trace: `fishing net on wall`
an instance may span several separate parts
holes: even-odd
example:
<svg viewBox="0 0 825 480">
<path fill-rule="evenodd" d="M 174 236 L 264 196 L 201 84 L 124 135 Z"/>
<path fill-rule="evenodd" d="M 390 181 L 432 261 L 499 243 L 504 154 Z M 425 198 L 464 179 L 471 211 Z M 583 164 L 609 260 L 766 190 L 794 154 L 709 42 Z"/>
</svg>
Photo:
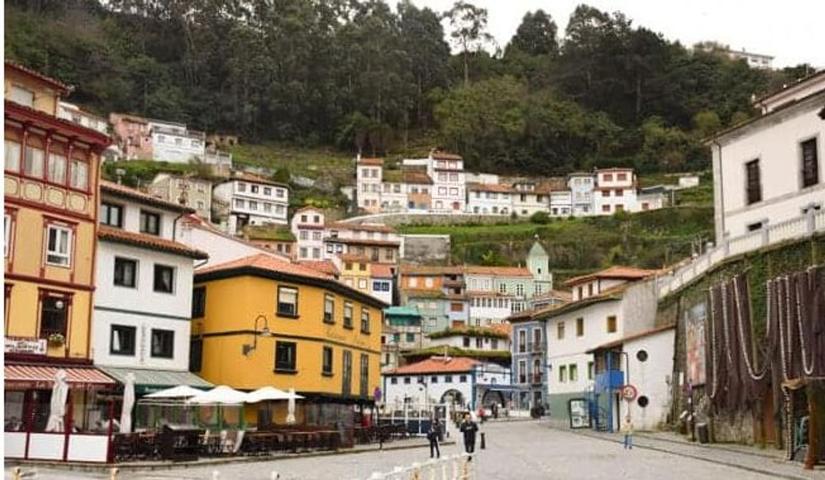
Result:
<svg viewBox="0 0 825 480">
<path fill-rule="evenodd" d="M 790 380 L 825 376 L 825 266 L 816 266 L 803 271 L 769 280 L 766 285 L 766 298 L 765 339 L 754 339 L 749 287 L 744 273 L 709 288 L 710 316 L 706 330 L 707 384 L 712 408 L 716 411 L 737 411 L 764 397 L 772 386 L 771 394 L 779 401 L 781 395 L 780 386 Z M 777 401 L 773 403 L 778 409 L 781 402 Z"/>
</svg>

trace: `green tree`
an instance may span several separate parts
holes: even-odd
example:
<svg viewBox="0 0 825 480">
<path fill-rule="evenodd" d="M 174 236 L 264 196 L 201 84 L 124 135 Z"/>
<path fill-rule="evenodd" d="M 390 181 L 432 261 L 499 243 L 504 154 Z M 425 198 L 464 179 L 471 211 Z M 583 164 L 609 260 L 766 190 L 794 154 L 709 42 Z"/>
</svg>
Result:
<svg viewBox="0 0 825 480">
<path fill-rule="evenodd" d="M 449 22 L 452 29 L 450 35 L 456 45 L 461 49 L 463 62 L 463 75 L 465 88 L 469 85 L 469 69 L 470 55 L 483 49 L 484 45 L 492 42 L 494 37 L 486 31 L 487 25 L 487 10 L 459 0 L 454 5 L 445 15 Z"/>
<path fill-rule="evenodd" d="M 550 15 L 540 9 L 534 12 L 529 12 L 524 15 L 522 21 L 507 47 L 507 53 L 511 55 L 513 49 L 532 56 L 544 55 L 551 56 L 556 56 L 558 53 L 557 26 Z"/>
</svg>

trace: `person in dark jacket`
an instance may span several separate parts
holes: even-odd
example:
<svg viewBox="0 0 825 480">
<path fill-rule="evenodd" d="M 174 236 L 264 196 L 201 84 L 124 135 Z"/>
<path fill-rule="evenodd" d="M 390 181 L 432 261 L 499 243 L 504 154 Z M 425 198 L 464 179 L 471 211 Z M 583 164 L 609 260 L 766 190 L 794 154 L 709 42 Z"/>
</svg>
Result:
<svg viewBox="0 0 825 480">
<path fill-rule="evenodd" d="M 427 433 L 427 437 L 429 441 L 430 449 L 430 458 L 440 458 L 439 442 L 439 438 L 441 430 L 439 419 L 435 418 L 431 422 L 429 430 Z"/>
<path fill-rule="evenodd" d="M 472 421 L 470 414 L 466 413 L 463 421 L 460 426 L 460 430 L 463 434 L 465 449 L 466 453 L 470 454 L 474 453 L 475 440 L 478 427 L 476 423 Z"/>
</svg>

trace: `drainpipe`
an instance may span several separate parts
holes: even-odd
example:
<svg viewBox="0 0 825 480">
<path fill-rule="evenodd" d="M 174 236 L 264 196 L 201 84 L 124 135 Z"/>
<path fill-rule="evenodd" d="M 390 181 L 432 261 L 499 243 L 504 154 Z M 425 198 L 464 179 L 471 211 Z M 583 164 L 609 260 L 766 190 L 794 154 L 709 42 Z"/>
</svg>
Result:
<svg viewBox="0 0 825 480">
<path fill-rule="evenodd" d="M 186 213 L 184 212 L 177 216 L 173 221 L 173 241 L 177 241 L 176 232 L 177 223 L 182 217 L 186 215 Z"/>
<path fill-rule="evenodd" d="M 724 199 L 724 186 L 723 175 L 722 152 L 722 146 L 715 138 L 710 144 L 715 147 L 718 152 L 719 166 L 719 196 L 718 194 L 720 205 L 720 230 L 718 233 L 718 238 L 715 239 L 717 248 L 720 244 L 720 242 L 724 241 L 725 232 Z M 716 197 L 716 193 L 714 190 L 714 197 Z M 712 163 L 713 161 L 713 152 L 712 154 Z"/>
</svg>

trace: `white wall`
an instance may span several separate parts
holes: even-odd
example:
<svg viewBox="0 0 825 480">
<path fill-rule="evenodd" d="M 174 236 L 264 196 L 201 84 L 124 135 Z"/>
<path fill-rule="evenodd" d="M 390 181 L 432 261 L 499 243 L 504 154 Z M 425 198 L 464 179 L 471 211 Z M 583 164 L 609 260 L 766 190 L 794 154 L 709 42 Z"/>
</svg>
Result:
<svg viewBox="0 0 825 480">
<path fill-rule="evenodd" d="M 635 429 L 642 430 L 653 430 L 666 421 L 671 403 L 671 391 L 667 381 L 672 378 L 673 368 L 674 342 L 675 330 L 671 329 L 627 342 L 623 345 L 623 350 L 629 354 L 629 382 L 637 388 L 637 399 L 630 403 L 622 402 L 622 418 L 626 415 L 628 406 Z M 643 408 L 638 404 L 638 398 L 643 396 L 647 397 L 649 404 Z M 643 362 L 638 359 L 637 355 L 642 349 L 647 353 L 647 360 Z"/>
<path fill-rule="evenodd" d="M 153 155 L 155 160 L 176 163 L 187 163 L 196 157 L 203 158 L 205 151 L 205 144 L 203 139 L 185 134 L 181 135 L 175 135 L 166 131 L 162 132 L 153 131 L 152 138 Z"/>
<path fill-rule="evenodd" d="M 802 208 L 812 203 L 816 203 L 825 208 L 825 136 L 825 122 L 816 115 L 822 108 L 823 92 L 819 97 L 819 102 L 815 99 L 773 114 L 771 122 L 757 120 L 758 125 L 742 127 L 740 132 L 720 139 L 721 151 L 717 145 L 712 145 L 717 243 L 725 236 L 735 237 L 748 233 L 748 226 L 761 221 L 771 225 L 802 215 Z M 801 161 L 800 142 L 817 137 L 819 169 L 819 184 L 801 189 Z M 751 205 L 746 205 L 746 182 L 745 163 L 759 158 L 763 200 Z"/>
<path fill-rule="evenodd" d="M 432 375 L 422 375 L 427 384 L 427 388 L 417 383 L 419 375 L 391 375 L 383 376 L 382 381 L 384 385 L 385 401 L 389 407 L 398 404 L 403 405 L 405 397 L 413 398 L 412 402 L 422 404 L 427 403 L 426 399 L 428 395 L 430 403 L 438 403 L 448 390 L 456 390 L 460 392 L 465 401 L 469 401 L 472 395 L 472 372 L 466 372 L 436 375 L 438 382 L 433 384 L 431 380 Z M 448 375 L 452 377 L 451 383 L 446 383 L 444 378 Z M 409 378 L 410 384 L 404 383 L 404 378 Z M 397 383 L 392 384 L 392 378 L 397 378 Z M 465 382 L 460 382 L 461 376 L 465 376 Z"/>
<path fill-rule="evenodd" d="M 205 252 L 210 256 L 207 261 L 197 261 L 199 267 L 211 266 L 253 255 L 262 253 L 287 262 L 287 258 L 272 251 L 258 247 L 223 233 L 211 230 L 206 227 L 191 226 L 179 221 L 176 241 Z"/>
</svg>

